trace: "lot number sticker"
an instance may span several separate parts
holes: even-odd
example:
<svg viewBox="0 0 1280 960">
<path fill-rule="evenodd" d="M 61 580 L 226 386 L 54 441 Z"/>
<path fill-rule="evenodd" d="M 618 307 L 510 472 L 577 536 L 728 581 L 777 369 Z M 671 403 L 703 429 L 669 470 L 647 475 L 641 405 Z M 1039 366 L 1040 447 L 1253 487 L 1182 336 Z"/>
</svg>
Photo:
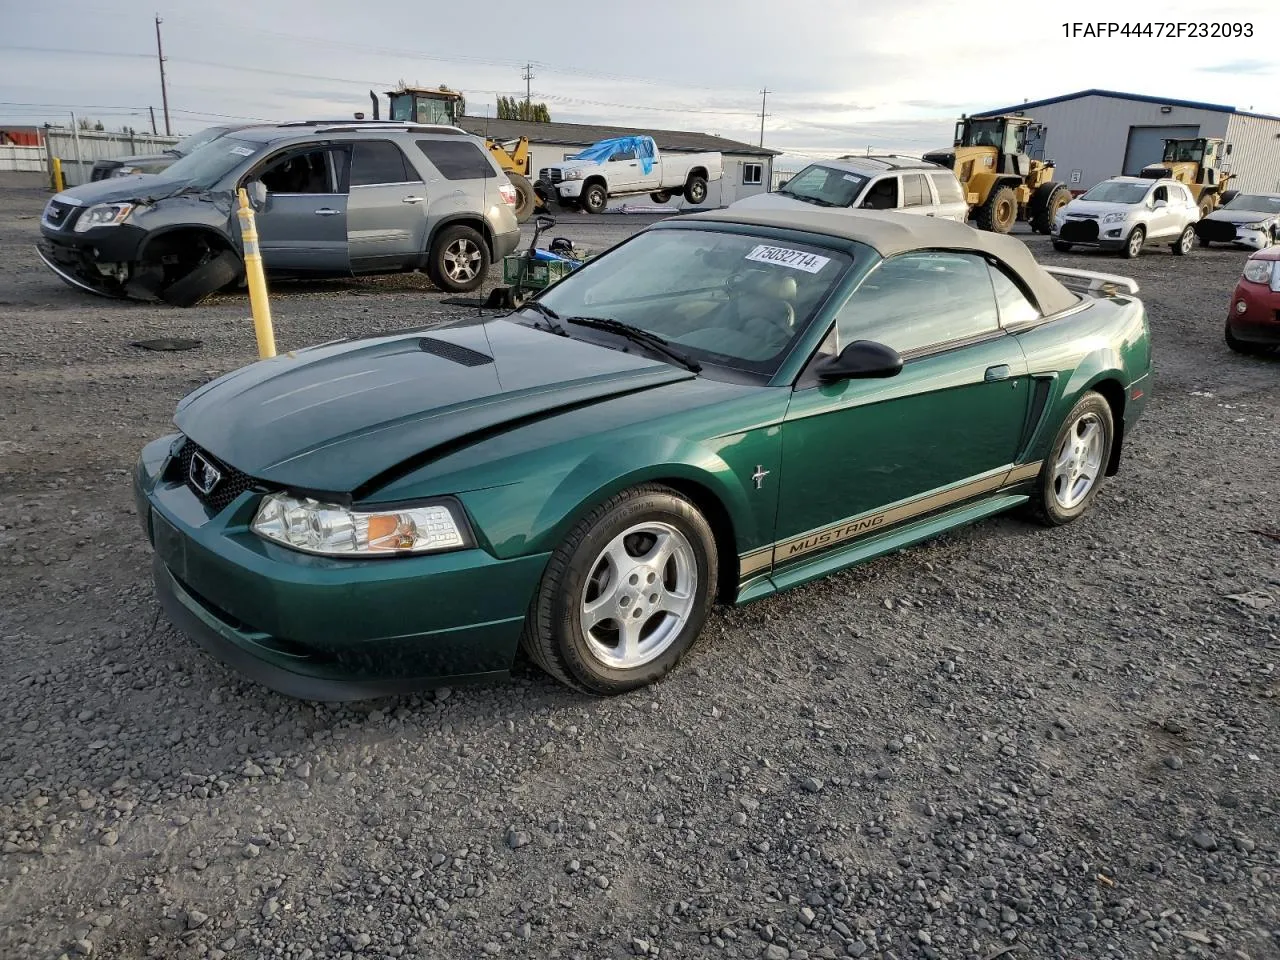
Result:
<svg viewBox="0 0 1280 960">
<path fill-rule="evenodd" d="M 817 273 L 830 262 L 829 258 L 798 250 L 767 245 L 758 245 L 744 258 L 751 261 L 781 265 L 813 273 Z"/>
<path fill-rule="evenodd" d="M 234 146 L 229 151 L 230 154 L 242 156 L 251 156 L 255 152 L 251 148 L 240 146 Z"/>
</svg>

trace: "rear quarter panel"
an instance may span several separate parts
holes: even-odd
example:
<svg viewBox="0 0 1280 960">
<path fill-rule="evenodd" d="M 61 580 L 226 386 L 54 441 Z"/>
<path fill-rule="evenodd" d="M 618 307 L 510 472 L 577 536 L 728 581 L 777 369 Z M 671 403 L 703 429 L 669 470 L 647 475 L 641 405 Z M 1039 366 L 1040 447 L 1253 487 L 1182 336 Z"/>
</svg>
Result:
<svg viewBox="0 0 1280 960">
<path fill-rule="evenodd" d="M 1033 379 L 1047 380 L 1050 391 L 1023 458 L 1029 461 L 1049 456 L 1051 444 L 1066 415 L 1085 392 L 1096 389 L 1109 399 L 1116 414 L 1117 439 L 1140 417 L 1149 396 L 1152 355 L 1149 326 L 1144 305 L 1135 297 L 1120 296 L 1086 300 L 1085 306 L 1017 333 Z"/>
</svg>

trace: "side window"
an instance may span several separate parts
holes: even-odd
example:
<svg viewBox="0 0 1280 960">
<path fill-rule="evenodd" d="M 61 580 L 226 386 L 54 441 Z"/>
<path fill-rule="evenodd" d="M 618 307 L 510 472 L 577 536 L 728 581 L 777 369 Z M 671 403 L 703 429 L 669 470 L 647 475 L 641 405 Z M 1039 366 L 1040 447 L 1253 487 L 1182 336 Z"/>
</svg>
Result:
<svg viewBox="0 0 1280 960">
<path fill-rule="evenodd" d="M 960 185 L 954 174 L 946 173 L 929 174 L 935 187 L 940 203 L 949 203 L 964 202 L 965 198 Z"/>
<path fill-rule="evenodd" d="M 903 207 L 910 207 L 928 205 L 932 204 L 932 197 L 929 189 L 922 174 L 906 174 L 902 176 L 903 190 Z"/>
<path fill-rule="evenodd" d="M 625 149 L 616 151 L 610 158 L 611 162 L 618 162 L 636 160 L 635 150 Z"/>
<path fill-rule="evenodd" d="M 993 265 L 988 265 L 995 292 L 1001 323 L 1005 326 L 1038 320 L 1041 315 L 1039 311 L 1010 277 L 1001 269 Z"/>
<path fill-rule="evenodd" d="M 895 209 L 898 205 L 898 178 L 894 176 L 886 176 L 873 183 L 868 190 L 861 206 L 870 209 Z"/>
<path fill-rule="evenodd" d="M 1155 189 L 1152 198 L 1153 201 L 1168 200 L 1168 194 L 1166 186 L 1160 186 Z"/>
<path fill-rule="evenodd" d="M 346 152 L 326 147 L 287 155 L 269 163 L 258 178 L 271 194 L 331 194 L 339 191 L 337 171 L 332 162 L 338 155 Z"/>
<path fill-rule="evenodd" d="M 870 273 L 840 311 L 836 323 L 840 346 L 862 338 L 881 342 L 903 353 L 998 332 L 999 314 L 986 260 L 972 254 L 919 252 L 891 257 Z"/>
<path fill-rule="evenodd" d="M 358 141 L 354 146 L 350 179 L 351 186 L 420 182 L 420 178 L 409 167 L 400 149 L 395 143 L 385 140 Z"/>
<path fill-rule="evenodd" d="M 418 147 L 442 176 L 450 180 L 465 180 L 491 178 L 498 176 L 489 157 L 476 143 L 455 137 L 447 139 L 423 139 L 416 142 Z"/>
</svg>

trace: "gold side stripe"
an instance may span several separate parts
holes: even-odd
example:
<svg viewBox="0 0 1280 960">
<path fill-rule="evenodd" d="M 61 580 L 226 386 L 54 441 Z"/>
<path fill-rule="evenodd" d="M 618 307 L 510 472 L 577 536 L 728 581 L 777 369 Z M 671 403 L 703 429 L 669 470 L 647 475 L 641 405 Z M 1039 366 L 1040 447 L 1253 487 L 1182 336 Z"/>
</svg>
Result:
<svg viewBox="0 0 1280 960">
<path fill-rule="evenodd" d="M 1009 469 L 1004 468 L 959 486 L 910 500 L 888 510 L 867 513 L 743 555 L 740 559 L 740 579 L 744 580 L 775 563 L 783 562 L 849 540 L 860 537 L 971 498 L 996 491 L 1004 487 L 1033 478 L 1039 474 L 1043 460 Z"/>
</svg>

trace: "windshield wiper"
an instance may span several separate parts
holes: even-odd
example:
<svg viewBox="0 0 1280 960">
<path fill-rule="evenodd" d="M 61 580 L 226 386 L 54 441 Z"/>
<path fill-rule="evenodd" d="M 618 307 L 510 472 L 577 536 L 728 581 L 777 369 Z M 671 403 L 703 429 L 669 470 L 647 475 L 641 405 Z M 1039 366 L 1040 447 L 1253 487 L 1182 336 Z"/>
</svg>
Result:
<svg viewBox="0 0 1280 960">
<path fill-rule="evenodd" d="M 522 304 L 518 309 L 529 309 L 542 315 L 547 321 L 546 327 L 552 332 L 562 336 L 569 337 L 569 333 L 560 322 L 560 317 L 554 310 L 535 300 L 531 300 Z"/>
<path fill-rule="evenodd" d="M 817 197 L 806 195 L 787 193 L 786 195 L 805 202 L 827 207 L 834 207 L 836 204 Z M 783 194 L 783 191 L 778 192 Z"/>
<path fill-rule="evenodd" d="M 695 373 L 702 369 L 701 364 L 674 348 L 670 347 L 667 340 L 641 328 L 609 318 L 583 317 L 568 317 L 566 322 L 614 333 L 643 345 L 671 359 Z"/>
</svg>

